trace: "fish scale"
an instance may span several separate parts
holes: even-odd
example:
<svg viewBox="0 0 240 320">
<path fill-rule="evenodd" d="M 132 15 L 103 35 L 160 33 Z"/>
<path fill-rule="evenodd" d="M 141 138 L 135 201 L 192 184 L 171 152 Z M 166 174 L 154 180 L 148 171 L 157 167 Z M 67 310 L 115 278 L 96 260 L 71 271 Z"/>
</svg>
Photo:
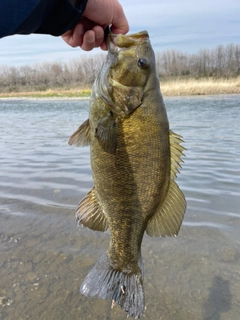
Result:
<svg viewBox="0 0 240 320">
<path fill-rule="evenodd" d="M 151 236 L 176 236 L 181 226 L 186 208 L 185 198 L 174 180 L 179 169 L 183 150 L 181 137 L 169 130 L 169 124 L 163 100 L 161 94 L 156 70 L 154 55 L 147 32 L 143 31 L 132 35 L 116 35 L 111 32 L 108 36 L 108 56 L 101 70 L 94 83 L 90 100 L 89 118 L 77 129 L 69 139 L 69 144 L 83 145 L 90 144 L 90 155 L 94 187 L 79 204 L 76 213 L 77 221 L 82 225 L 96 231 L 104 231 L 109 228 L 111 237 L 108 251 L 100 258 L 84 280 L 80 288 L 81 293 L 90 297 L 96 295 L 104 299 L 110 299 L 117 304 L 131 316 L 135 318 L 141 317 L 145 309 L 145 301 L 143 283 L 143 267 L 141 255 L 141 248 L 144 232 Z"/>
</svg>

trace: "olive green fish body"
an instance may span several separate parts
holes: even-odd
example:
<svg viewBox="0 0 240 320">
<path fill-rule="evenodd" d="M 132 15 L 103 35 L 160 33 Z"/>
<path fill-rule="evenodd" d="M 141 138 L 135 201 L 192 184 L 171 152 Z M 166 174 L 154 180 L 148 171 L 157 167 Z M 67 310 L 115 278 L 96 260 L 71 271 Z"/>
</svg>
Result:
<svg viewBox="0 0 240 320">
<path fill-rule="evenodd" d="M 127 36 L 109 34 L 108 39 L 109 52 L 107 59 L 94 83 L 91 96 L 89 117 L 69 139 L 69 144 L 84 145 L 90 144 L 91 163 L 94 185 L 92 189 L 80 203 L 77 209 L 76 214 L 79 223 L 93 230 L 102 231 L 110 229 L 111 239 L 108 251 L 99 260 L 84 280 L 79 291 L 88 296 L 93 296 L 97 294 L 100 298 L 111 299 L 131 316 L 139 317 L 143 314 L 145 306 L 143 284 L 143 267 L 141 257 L 141 244 L 145 230 L 149 236 L 168 236 L 177 235 L 182 222 L 186 206 L 184 197 L 174 180 L 177 174 L 184 148 L 180 145 L 182 141 L 180 137 L 169 130 L 167 115 L 159 87 L 155 64 L 154 54 L 146 31 Z"/>
<path fill-rule="evenodd" d="M 168 128 L 168 123 L 166 117 L 161 117 L 163 110 L 156 104 L 154 108 L 151 102 L 151 95 L 141 107 L 137 109 L 127 117 L 122 119 L 118 119 L 116 126 L 117 137 L 116 150 L 114 154 L 108 153 L 103 150 L 99 144 L 97 138 L 94 138 L 91 147 L 91 162 L 96 195 L 101 202 L 103 210 L 107 217 L 109 226 L 111 233 L 111 242 L 109 250 L 109 254 L 114 261 L 118 261 L 119 265 L 124 265 L 129 261 L 134 261 L 138 264 L 139 252 L 143 234 L 146 228 L 147 222 L 155 212 L 156 208 L 163 198 L 168 186 L 168 180 L 170 169 L 170 162 Z"/>
</svg>

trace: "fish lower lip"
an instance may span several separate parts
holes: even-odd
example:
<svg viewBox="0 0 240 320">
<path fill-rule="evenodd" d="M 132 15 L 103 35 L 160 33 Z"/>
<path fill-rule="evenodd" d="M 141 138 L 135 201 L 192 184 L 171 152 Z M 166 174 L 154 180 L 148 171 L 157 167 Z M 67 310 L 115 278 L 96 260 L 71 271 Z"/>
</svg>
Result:
<svg viewBox="0 0 240 320">
<path fill-rule="evenodd" d="M 108 48 L 111 53 L 117 52 L 121 50 L 121 48 L 125 48 L 138 45 L 139 44 L 141 44 L 145 42 L 149 39 L 149 36 L 147 31 L 142 31 L 137 33 L 128 35 L 120 34 L 115 34 L 111 32 L 107 35 L 107 40 Z"/>
<path fill-rule="evenodd" d="M 108 37 L 108 42 L 107 40 L 108 45 L 108 49 L 110 53 L 114 54 L 114 53 L 119 51 L 119 49 L 117 45 L 116 40 L 117 35 L 113 34 L 109 34 Z"/>
</svg>

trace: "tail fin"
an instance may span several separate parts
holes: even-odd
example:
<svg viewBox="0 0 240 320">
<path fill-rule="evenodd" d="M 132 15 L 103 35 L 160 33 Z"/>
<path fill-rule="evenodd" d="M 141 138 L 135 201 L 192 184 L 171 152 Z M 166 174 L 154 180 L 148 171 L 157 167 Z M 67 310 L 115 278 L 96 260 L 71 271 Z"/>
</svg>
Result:
<svg viewBox="0 0 240 320">
<path fill-rule="evenodd" d="M 143 266 L 140 258 L 139 263 L 139 272 L 136 274 L 131 273 L 130 271 L 122 272 L 114 267 L 110 257 L 105 253 L 97 262 L 93 269 L 89 273 L 84 280 L 80 288 L 80 292 L 88 297 L 92 297 L 96 295 L 103 299 L 111 299 L 114 306 L 114 303 L 118 304 L 123 310 L 127 312 L 129 316 L 136 318 L 140 318 L 144 311 L 145 307 L 143 283 L 143 278 L 142 274 Z"/>
</svg>

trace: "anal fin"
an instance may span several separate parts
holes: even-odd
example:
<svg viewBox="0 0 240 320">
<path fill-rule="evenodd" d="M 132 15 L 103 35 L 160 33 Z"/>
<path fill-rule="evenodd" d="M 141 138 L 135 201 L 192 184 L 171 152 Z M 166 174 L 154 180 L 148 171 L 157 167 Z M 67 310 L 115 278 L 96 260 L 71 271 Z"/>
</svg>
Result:
<svg viewBox="0 0 240 320">
<path fill-rule="evenodd" d="M 108 228 L 108 224 L 107 219 L 95 195 L 95 191 L 94 186 L 85 197 L 79 204 L 76 211 L 76 218 L 79 223 L 80 224 L 88 228 L 96 231 L 100 231 L 105 232 Z"/>
</svg>

